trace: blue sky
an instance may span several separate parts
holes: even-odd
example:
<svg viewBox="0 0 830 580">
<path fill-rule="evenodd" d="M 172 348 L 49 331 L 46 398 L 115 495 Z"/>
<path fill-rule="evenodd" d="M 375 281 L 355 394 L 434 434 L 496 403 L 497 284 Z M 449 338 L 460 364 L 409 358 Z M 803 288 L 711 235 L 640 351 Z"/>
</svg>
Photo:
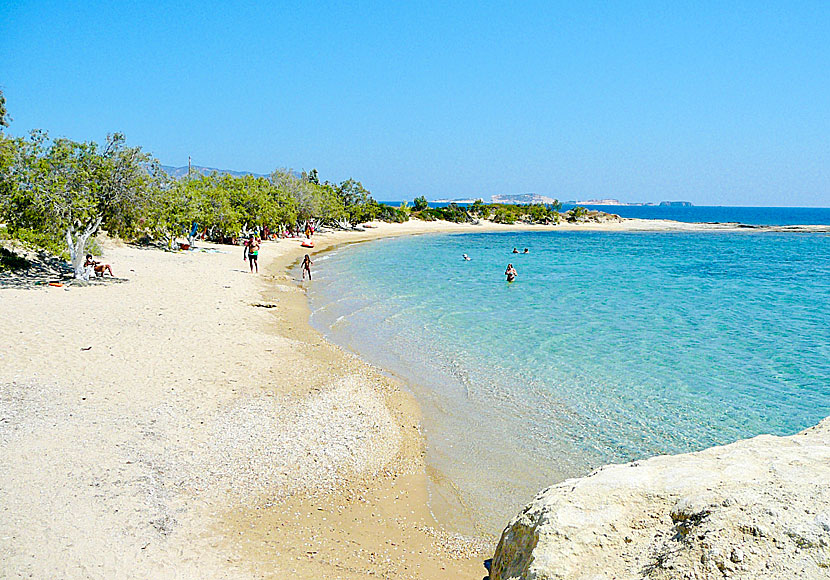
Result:
<svg viewBox="0 0 830 580">
<path fill-rule="evenodd" d="M 21 135 L 36 127 L 78 140 L 103 140 L 108 132 L 119 131 L 167 164 L 185 165 L 190 154 L 195 164 L 265 173 L 275 168 L 318 169 L 322 178 L 335 181 L 356 177 L 380 199 L 459 197 L 535 192 L 563 199 L 614 197 L 626 201 L 689 200 L 699 205 L 830 206 L 830 2 L 561 3 L 553 2 L 292 2 L 33 2 L 5 0 L 0 5 L 0 82 L 13 122 L 8 132 Z"/>
</svg>

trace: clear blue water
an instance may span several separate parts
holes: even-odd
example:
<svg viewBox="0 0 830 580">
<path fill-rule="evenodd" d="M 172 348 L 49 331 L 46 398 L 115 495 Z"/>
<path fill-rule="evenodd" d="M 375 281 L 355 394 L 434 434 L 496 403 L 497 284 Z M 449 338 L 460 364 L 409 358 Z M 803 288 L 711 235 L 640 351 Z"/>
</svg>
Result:
<svg viewBox="0 0 830 580">
<path fill-rule="evenodd" d="M 429 460 L 441 475 L 435 494 L 456 493 L 485 531 L 496 532 L 541 488 L 604 464 L 668 453 L 686 452 L 763 433 L 792 434 L 830 415 L 830 235 L 820 234 L 764 233 L 621 233 L 556 231 L 424 236 L 384 240 L 345 247 L 315 258 L 315 282 L 310 288 L 313 324 L 331 339 L 401 377 L 417 396 L 423 408 Z M 509 261 L 519 270 L 518 280 L 509 285 L 502 274 Z M 531 248 L 528 255 L 512 255 L 511 248 Z"/>
</svg>

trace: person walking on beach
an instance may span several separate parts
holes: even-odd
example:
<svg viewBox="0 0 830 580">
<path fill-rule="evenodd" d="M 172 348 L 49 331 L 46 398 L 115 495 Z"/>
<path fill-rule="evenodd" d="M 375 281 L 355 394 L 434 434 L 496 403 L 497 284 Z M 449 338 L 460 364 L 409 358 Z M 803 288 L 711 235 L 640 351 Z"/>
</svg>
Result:
<svg viewBox="0 0 830 580">
<path fill-rule="evenodd" d="M 309 255 L 307 253 L 302 262 L 302 276 L 304 280 L 307 272 L 309 280 L 313 279 L 312 278 L 310 267 L 313 263 L 310 259 Z"/>
<path fill-rule="evenodd" d="M 250 269 L 253 274 L 255 268 L 258 274 L 258 252 L 261 244 L 254 234 L 251 234 L 248 240 L 244 242 L 243 261 L 248 259 L 250 263 Z"/>
<path fill-rule="evenodd" d="M 507 278 L 507 282 L 512 282 L 516 279 L 517 275 L 517 271 L 516 270 L 513 266 L 512 264 L 508 264 L 505 274 Z"/>
</svg>

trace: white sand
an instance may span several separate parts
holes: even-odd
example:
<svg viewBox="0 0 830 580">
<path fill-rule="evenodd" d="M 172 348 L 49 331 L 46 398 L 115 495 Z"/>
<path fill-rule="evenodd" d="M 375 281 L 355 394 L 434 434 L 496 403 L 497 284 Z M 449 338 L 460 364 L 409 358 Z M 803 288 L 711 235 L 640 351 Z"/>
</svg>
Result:
<svg viewBox="0 0 830 580">
<path fill-rule="evenodd" d="M 358 578 L 383 576 L 401 578 L 481 578 L 487 547 L 439 532 L 426 506 L 423 441 L 417 428 L 418 411 L 411 398 L 377 370 L 330 345 L 308 326 L 305 295 L 284 269 L 306 251 L 294 240 L 263 244 L 261 268 L 271 262 L 269 273 L 249 274 L 240 248 L 199 244 L 214 251 L 171 253 L 109 244 L 105 258 L 127 282 L 76 288 L 0 289 L 0 578 Z M 365 232 L 316 235 L 317 251 L 333 244 L 408 233 L 517 229 L 509 226 L 477 226 L 414 222 L 398 225 L 381 224 Z M 621 224 L 569 225 L 558 229 L 698 229 L 702 226 L 627 220 Z"/>
</svg>

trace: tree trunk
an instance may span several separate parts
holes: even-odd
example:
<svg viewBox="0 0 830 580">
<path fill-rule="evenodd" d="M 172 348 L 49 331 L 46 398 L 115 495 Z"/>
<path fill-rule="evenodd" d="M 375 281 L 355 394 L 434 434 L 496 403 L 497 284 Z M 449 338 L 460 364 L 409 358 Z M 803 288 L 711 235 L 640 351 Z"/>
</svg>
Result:
<svg viewBox="0 0 830 580">
<path fill-rule="evenodd" d="M 70 256 L 70 260 L 74 273 L 75 279 L 88 279 L 83 264 L 85 260 L 85 248 L 89 237 L 95 233 L 100 225 L 103 218 L 99 217 L 94 222 L 87 225 L 83 232 L 79 234 L 73 240 L 73 233 L 71 228 L 67 229 L 66 234 L 66 241 Z"/>
</svg>

